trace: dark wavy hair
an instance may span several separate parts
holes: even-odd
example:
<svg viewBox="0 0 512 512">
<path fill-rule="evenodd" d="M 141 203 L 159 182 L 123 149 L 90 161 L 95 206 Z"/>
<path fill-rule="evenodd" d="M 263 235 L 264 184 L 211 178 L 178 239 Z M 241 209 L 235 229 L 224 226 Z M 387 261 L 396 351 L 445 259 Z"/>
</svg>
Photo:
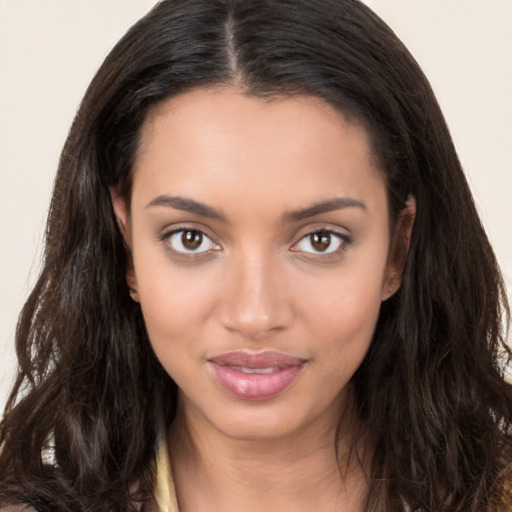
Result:
<svg viewBox="0 0 512 512">
<path fill-rule="evenodd" d="M 300 94 L 318 96 L 367 128 L 371 136 L 374 155 L 386 180 L 392 223 L 410 195 L 416 199 L 417 214 L 400 291 L 384 303 L 369 353 L 353 378 L 358 408 L 374 447 L 367 511 L 391 512 L 405 510 L 428 512 L 482 512 L 497 472 L 512 460 L 512 386 L 504 380 L 510 353 L 505 343 L 509 312 L 504 286 L 494 255 L 480 221 L 442 114 L 423 72 L 397 37 L 375 14 L 357 0 L 164 0 L 129 30 L 106 59 L 87 90 L 62 153 L 48 219 L 43 270 L 20 316 L 15 339 L 20 368 L 0 428 L 0 503 L 27 503 L 42 511 L 128 511 L 151 501 L 158 431 L 169 427 L 176 412 L 177 387 L 156 359 L 147 336 L 140 309 L 130 300 L 125 278 L 126 250 L 113 213 L 109 189 L 115 186 L 128 201 L 141 128 L 149 112 L 163 100 L 192 88 L 234 84 L 258 98 Z"/>
</svg>

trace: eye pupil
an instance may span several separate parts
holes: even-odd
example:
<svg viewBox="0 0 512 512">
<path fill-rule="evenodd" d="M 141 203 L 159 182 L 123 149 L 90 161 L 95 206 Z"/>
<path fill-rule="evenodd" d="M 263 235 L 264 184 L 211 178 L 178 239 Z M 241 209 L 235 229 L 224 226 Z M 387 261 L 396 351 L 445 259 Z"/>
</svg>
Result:
<svg viewBox="0 0 512 512">
<path fill-rule="evenodd" d="M 198 248 L 202 244 L 203 236 L 201 232 L 197 231 L 184 231 L 181 237 L 181 241 L 184 247 L 189 250 L 193 250 Z"/>
<path fill-rule="evenodd" d="M 330 233 L 326 232 L 319 231 L 310 235 L 311 244 L 314 249 L 318 251 L 324 251 L 328 249 L 331 243 L 331 237 Z"/>
</svg>

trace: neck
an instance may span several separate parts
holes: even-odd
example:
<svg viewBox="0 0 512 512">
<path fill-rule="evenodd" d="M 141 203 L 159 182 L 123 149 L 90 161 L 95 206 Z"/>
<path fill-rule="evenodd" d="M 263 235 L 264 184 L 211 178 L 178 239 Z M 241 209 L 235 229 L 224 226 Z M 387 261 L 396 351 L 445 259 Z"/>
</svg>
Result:
<svg viewBox="0 0 512 512">
<path fill-rule="evenodd" d="M 335 425 L 315 425 L 278 439 L 233 439 L 213 428 L 198 428 L 197 422 L 181 406 L 169 437 L 171 460 L 180 512 L 222 511 L 227 512 L 243 510 L 249 512 L 265 510 L 269 512 L 286 510 L 292 512 L 319 510 L 327 512 L 363 511 L 367 490 L 367 480 L 364 472 L 368 470 L 362 441 L 355 443 L 355 434 L 361 426 L 352 413 L 338 417 L 340 428 Z"/>
</svg>

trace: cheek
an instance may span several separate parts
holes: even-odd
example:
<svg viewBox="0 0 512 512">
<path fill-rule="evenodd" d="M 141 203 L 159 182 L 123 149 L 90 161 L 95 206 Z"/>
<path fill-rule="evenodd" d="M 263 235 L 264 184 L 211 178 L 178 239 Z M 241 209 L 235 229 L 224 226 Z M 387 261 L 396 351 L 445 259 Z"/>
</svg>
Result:
<svg viewBox="0 0 512 512">
<path fill-rule="evenodd" d="M 332 398 L 345 388 L 363 361 L 371 345 L 380 308 L 380 302 L 369 298 L 355 297 L 351 299 L 345 297 L 341 300 L 333 301 L 334 307 L 328 308 L 323 316 L 318 315 L 317 330 L 316 335 L 319 340 L 315 352 L 315 357 L 319 364 L 319 369 L 322 376 L 320 383 L 322 391 L 321 395 Z"/>
<path fill-rule="evenodd" d="M 184 352 L 192 353 L 200 341 L 201 335 L 207 327 L 208 320 L 215 303 L 215 274 L 199 269 L 185 269 L 172 265 L 164 258 L 141 252 L 135 260 L 135 268 L 142 311 L 149 337 L 156 354 L 166 368 L 166 361 L 176 357 L 177 353 Z"/>
<path fill-rule="evenodd" d="M 336 276 L 331 276 L 320 282 L 310 282 L 301 293 L 307 298 L 307 302 L 303 301 L 303 314 L 307 321 L 307 328 L 314 337 L 319 340 L 318 350 L 326 356 L 332 357 L 344 366 L 352 361 L 356 362 L 357 366 L 364 356 L 370 345 L 378 318 L 381 305 L 382 284 L 384 276 L 384 265 L 381 259 L 378 263 L 360 260 L 357 265 L 352 265 L 340 270 Z"/>
</svg>

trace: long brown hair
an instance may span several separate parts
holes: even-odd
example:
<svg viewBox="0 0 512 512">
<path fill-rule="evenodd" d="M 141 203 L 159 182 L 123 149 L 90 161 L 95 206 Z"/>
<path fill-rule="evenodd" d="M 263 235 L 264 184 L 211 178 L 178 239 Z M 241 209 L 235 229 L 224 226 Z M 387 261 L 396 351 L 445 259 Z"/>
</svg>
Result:
<svg viewBox="0 0 512 512">
<path fill-rule="evenodd" d="M 417 214 L 401 289 L 383 305 L 371 349 L 353 379 L 358 407 L 375 447 L 367 512 L 409 510 L 482 512 L 497 472 L 511 459 L 512 388 L 503 378 L 510 357 L 504 333 L 509 313 L 503 283 L 491 248 L 481 224 L 445 122 L 427 80 L 405 47 L 380 19 L 357 0 L 163 0 L 122 38 L 106 59 L 87 90 L 62 153 L 49 213 L 42 273 L 19 318 L 16 336 L 19 370 L 0 429 L 0 503 L 28 503 L 42 511 L 105 511 L 134 510 L 137 503 L 151 502 L 157 433 L 174 421 L 177 387 L 153 355 L 140 310 L 130 300 L 125 279 L 126 251 L 112 211 L 109 187 L 117 187 L 126 199 L 130 198 L 132 171 L 140 129 L 149 111 L 163 100 L 193 87 L 236 83 L 256 97 L 301 93 L 317 96 L 364 124 L 371 133 L 374 153 L 387 184 L 392 223 L 410 195 L 416 199 Z"/>
</svg>

